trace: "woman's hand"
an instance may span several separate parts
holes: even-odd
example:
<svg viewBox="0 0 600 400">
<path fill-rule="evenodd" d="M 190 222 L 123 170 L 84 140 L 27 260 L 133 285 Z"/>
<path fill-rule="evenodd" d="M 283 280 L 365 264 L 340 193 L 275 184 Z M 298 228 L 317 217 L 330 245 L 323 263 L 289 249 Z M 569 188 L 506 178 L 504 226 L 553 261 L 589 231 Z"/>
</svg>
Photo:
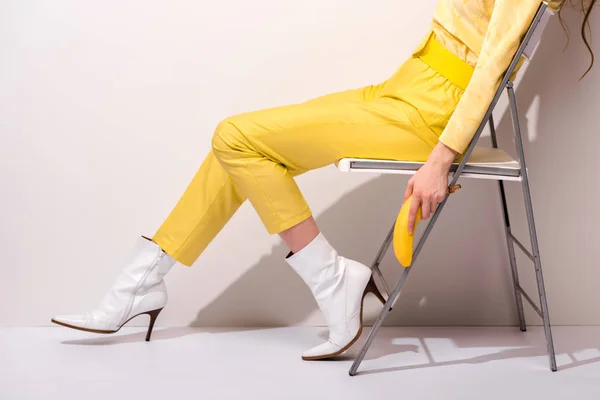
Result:
<svg viewBox="0 0 600 400">
<path fill-rule="evenodd" d="M 426 162 L 409 181 L 405 194 L 405 201 L 412 195 L 411 207 L 409 212 L 408 229 L 411 235 L 414 231 L 415 221 L 418 209 L 421 205 L 422 220 L 427 220 L 435 211 L 439 203 L 441 203 L 446 195 L 448 188 L 448 176 L 450 167 L 455 158 L 458 153 L 446 146 L 440 142 L 434 149 Z"/>
</svg>

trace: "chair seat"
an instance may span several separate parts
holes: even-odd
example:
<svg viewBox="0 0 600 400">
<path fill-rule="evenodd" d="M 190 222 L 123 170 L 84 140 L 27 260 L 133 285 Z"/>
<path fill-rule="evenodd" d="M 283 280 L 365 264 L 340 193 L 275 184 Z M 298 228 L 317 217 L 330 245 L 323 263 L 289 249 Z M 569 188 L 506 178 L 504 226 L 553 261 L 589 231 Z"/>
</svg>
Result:
<svg viewBox="0 0 600 400">
<path fill-rule="evenodd" d="M 476 147 L 473 151 L 460 177 L 468 178 L 502 180 L 521 181 L 521 168 L 519 162 L 514 159 L 501 149 Z M 424 162 L 386 160 L 346 158 L 339 161 L 336 165 L 341 172 L 365 172 L 378 173 L 411 175 L 415 174 L 417 170 L 423 166 Z M 455 172 L 459 164 L 454 162 L 449 172 Z"/>
</svg>

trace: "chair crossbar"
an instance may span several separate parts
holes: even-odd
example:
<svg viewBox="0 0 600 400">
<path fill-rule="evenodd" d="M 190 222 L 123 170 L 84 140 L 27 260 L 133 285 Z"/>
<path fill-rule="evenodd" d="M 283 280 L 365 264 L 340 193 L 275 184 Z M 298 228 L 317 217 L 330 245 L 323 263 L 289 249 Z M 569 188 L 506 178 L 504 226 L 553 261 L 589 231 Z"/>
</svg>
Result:
<svg viewBox="0 0 600 400">
<path fill-rule="evenodd" d="M 516 288 L 520 293 L 528 302 L 531 306 L 541 318 L 545 318 L 543 313 L 533 301 L 529 295 L 527 293 L 521 286 L 517 286 Z"/>
<path fill-rule="evenodd" d="M 532 262 L 535 262 L 535 258 L 534 257 L 518 239 L 511 233 L 510 235 L 509 235 L 512 240 L 521 250 Z"/>
</svg>

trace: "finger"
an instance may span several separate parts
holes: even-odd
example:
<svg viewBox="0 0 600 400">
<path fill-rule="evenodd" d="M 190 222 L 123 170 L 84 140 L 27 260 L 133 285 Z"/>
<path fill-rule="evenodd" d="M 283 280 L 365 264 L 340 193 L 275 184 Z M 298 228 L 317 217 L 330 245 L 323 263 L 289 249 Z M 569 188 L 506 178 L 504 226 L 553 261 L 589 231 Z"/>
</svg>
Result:
<svg viewBox="0 0 600 400">
<path fill-rule="evenodd" d="M 431 214 L 429 215 L 433 215 L 435 212 L 439 204 L 439 202 L 432 202 L 431 205 Z"/>
<path fill-rule="evenodd" d="M 404 197 L 404 201 L 406 201 L 412 194 L 414 186 L 414 182 L 412 177 L 408 182 L 405 192 Z"/>
<path fill-rule="evenodd" d="M 421 219 L 426 220 L 429 218 L 431 209 L 431 203 L 429 199 L 425 198 L 422 201 L 422 214 Z"/>
<path fill-rule="evenodd" d="M 446 193 L 442 193 L 437 196 L 436 208 L 443 202 L 445 201 L 447 195 Z"/>
<path fill-rule="evenodd" d="M 408 231 L 411 235 L 414 231 L 414 227 L 416 219 L 417 212 L 421 204 L 421 199 L 417 196 L 413 195 L 409 211 L 408 222 Z"/>
</svg>

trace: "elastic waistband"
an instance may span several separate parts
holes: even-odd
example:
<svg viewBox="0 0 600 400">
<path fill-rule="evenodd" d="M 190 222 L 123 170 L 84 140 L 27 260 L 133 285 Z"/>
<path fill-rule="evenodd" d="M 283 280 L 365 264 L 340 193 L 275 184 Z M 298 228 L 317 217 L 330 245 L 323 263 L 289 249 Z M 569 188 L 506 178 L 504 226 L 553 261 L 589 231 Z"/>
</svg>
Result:
<svg viewBox="0 0 600 400">
<path fill-rule="evenodd" d="M 465 91 L 473 74 L 474 68 L 446 49 L 435 39 L 435 35 L 432 33 L 422 49 L 415 55 L 437 72 L 449 80 Z"/>
</svg>

